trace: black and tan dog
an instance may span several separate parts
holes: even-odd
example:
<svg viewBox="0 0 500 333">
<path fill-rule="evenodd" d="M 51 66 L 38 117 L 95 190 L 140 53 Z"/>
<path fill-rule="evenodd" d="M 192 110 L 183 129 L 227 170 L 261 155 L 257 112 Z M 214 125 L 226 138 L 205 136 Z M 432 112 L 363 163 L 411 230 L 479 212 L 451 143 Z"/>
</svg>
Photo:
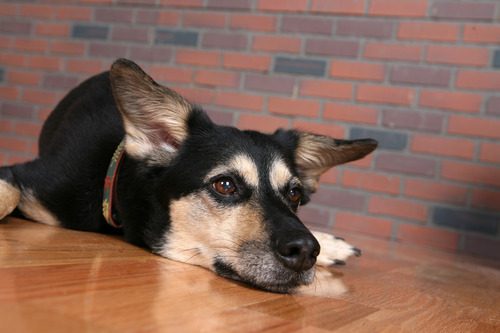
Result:
<svg viewBox="0 0 500 333">
<path fill-rule="evenodd" d="M 40 156 L 31 162 L 0 168 L 0 219 L 9 214 L 16 208 L 26 217 L 43 223 L 81 230 L 109 233 L 119 230 L 127 241 L 147 248 L 160 255 L 179 261 L 206 267 L 221 275 L 275 292 L 288 292 L 313 281 L 315 263 L 326 265 L 340 262 L 359 251 L 342 240 L 326 234 L 309 232 L 296 215 L 298 207 L 308 202 L 310 194 L 316 190 L 320 175 L 333 166 L 361 158 L 376 149 L 377 141 L 366 139 L 349 141 L 290 130 L 278 130 L 272 135 L 215 125 L 201 109 L 191 104 L 175 92 L 156 83 L 133 62 L 121 59 L 115 62 L 110 71 L 91 78 L 70 92 L 57 106 L 46 122 L 40 137 Z"/>
</svg>

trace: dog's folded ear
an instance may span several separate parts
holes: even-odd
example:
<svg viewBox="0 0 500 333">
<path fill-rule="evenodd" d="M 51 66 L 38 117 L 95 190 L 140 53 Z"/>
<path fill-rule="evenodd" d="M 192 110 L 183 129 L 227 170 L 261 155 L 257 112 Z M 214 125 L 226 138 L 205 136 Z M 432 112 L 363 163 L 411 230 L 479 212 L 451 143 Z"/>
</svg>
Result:
<svg viewBox="0 0 500 333">
<path fill-rule="evenodd" d="M 297 170 L 302 182 L 308 191 L 315 192 L 317 189 L 320 176 L 329 169 L 335 166 L 360 159 L 375 150 L 378 144 L 376 140 L 370 139 L 342 140 L 320 135 L 304 132 L 279 130 L 273 135 L 282 143 L 294 150 L 294 158 Z"/>
<path fill-rule="evenodd" d="M 135 63 L 125 59 L 118 59 L 113 64 L 110 71 L 110 78 L 113 95 L 123 119 L 126 134 L 125 143 L 125 148 L 128 154 L 138 159 L 146 159 L 151 162 L 164 162 L 169 160 L 186 137 L 188 132 L 187 123 L 193 108 L 189 102 L 172 90 L 158 84 Z"/>
</svg>

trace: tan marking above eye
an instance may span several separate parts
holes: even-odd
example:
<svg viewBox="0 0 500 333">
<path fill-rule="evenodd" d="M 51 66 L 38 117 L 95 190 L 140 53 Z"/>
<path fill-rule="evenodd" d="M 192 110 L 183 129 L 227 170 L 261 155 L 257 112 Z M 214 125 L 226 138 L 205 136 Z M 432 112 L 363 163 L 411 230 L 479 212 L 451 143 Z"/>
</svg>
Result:
<svg viewBox="0 0 500 333">
<path fill-rule="evenodd" d="M 229 160 L 229 162 L 219 166 L 214 169 L 209 173 L 205 179 L 207 181 L 219 175 L 223 175 L 229 173 L 235 172 L 244 179 L 245 183 L 255 189 L 258 189 L 259 181 L 259 175 L 257 166 L 250 156 L 243 154 L 238 154 Z"/>
<path fill-rule="evenodd" d="M 290 170 L 283 160 L 279 158 L 276 158 L 271 165 L 269 172 L 269 178 L 272 188 L 277 192 L 278 192 L 288 185 L 294 178 Z M 301 183 L 296 179 L 297 185 Z"/>
</svg>

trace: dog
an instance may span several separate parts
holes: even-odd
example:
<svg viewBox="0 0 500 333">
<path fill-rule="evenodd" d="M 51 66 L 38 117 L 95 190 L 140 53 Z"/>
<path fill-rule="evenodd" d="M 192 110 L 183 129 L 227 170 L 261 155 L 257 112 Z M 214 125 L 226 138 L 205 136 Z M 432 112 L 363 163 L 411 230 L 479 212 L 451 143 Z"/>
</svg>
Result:
<svg viewBox="0 0 500 333">
<path fill-rule="evenodd" d="M 378 144 L 374 139 L 341 140 L 299 131 L 279 129 L 271 135 L 214 124 L 200 107 L 192 104 L 171 89 L 158 84 L 135 63 L 125 59 L 117 59 L 110 70 L 90 78 L 68 93 L 55 108 L 44 124 L 39 140 L 39 157 L 29 162 L 0 168 L 0 219 L 15 211 L 29 219 L 50 225 L 85 231 L 122 234 L 125 240 L 167 258 L 207 268 L 222 276 L 262 289 L 279 293 L 289 293 L 313 281 L 315 265 L 342 264 L 350 255 L 361 255 L 360 250 L 329 234 L 309 231 L 296 215 L 299 206 L 306 204 L 317 189 L 320 175 L 334 166 L 362 158 L 374 150 Z"/>
</svg>

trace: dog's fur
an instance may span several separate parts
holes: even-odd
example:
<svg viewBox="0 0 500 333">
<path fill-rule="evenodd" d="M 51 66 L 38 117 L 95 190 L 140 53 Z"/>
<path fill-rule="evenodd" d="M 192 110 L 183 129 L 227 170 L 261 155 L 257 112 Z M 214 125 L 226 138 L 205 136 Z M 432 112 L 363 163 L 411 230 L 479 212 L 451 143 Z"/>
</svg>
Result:
<svg viewBox="0 0 500 333">
<path fill-rule="evenodd" d="M 40 138 L 39 157 L 31 162 L 0 168 L 0 219 L 9 214 L 16 208 L 26 217 L 39 222 L 80 230 L 109 233 L 118 231 L 106 223 L 102 214 L 103 183 L 111 157 L 121 140 L 125 139 L 125 153 L 117 180 L 116 214 L 123 227 L 120 231 L 128 242 L 149 248 L 155 253 L 176 260 L 206 267 L 224 276 L 275 292 L 289 292 L 313 280 L 315 263 L 326 265 L 340 262 L 359 251 L 340 239 L 319 232 L 314 237 L 296 216 L 297 207 L 306 203 L 317 188 L 320 175 L 333 166 L 361 158 L 374 150 L 378 143 L 370 139 L 347 141 L 291 130 L 278 130 L 272 135 L 215 125 L 200 108 L 191 104 L 175 92 L 156 83 L 133 62 L 119 58 L 109 71 L 92 77 L 70 92 L 57 106 L 44 125 Z M 323 249 L 319 258 L 320 245 Z"/>
</svg>

